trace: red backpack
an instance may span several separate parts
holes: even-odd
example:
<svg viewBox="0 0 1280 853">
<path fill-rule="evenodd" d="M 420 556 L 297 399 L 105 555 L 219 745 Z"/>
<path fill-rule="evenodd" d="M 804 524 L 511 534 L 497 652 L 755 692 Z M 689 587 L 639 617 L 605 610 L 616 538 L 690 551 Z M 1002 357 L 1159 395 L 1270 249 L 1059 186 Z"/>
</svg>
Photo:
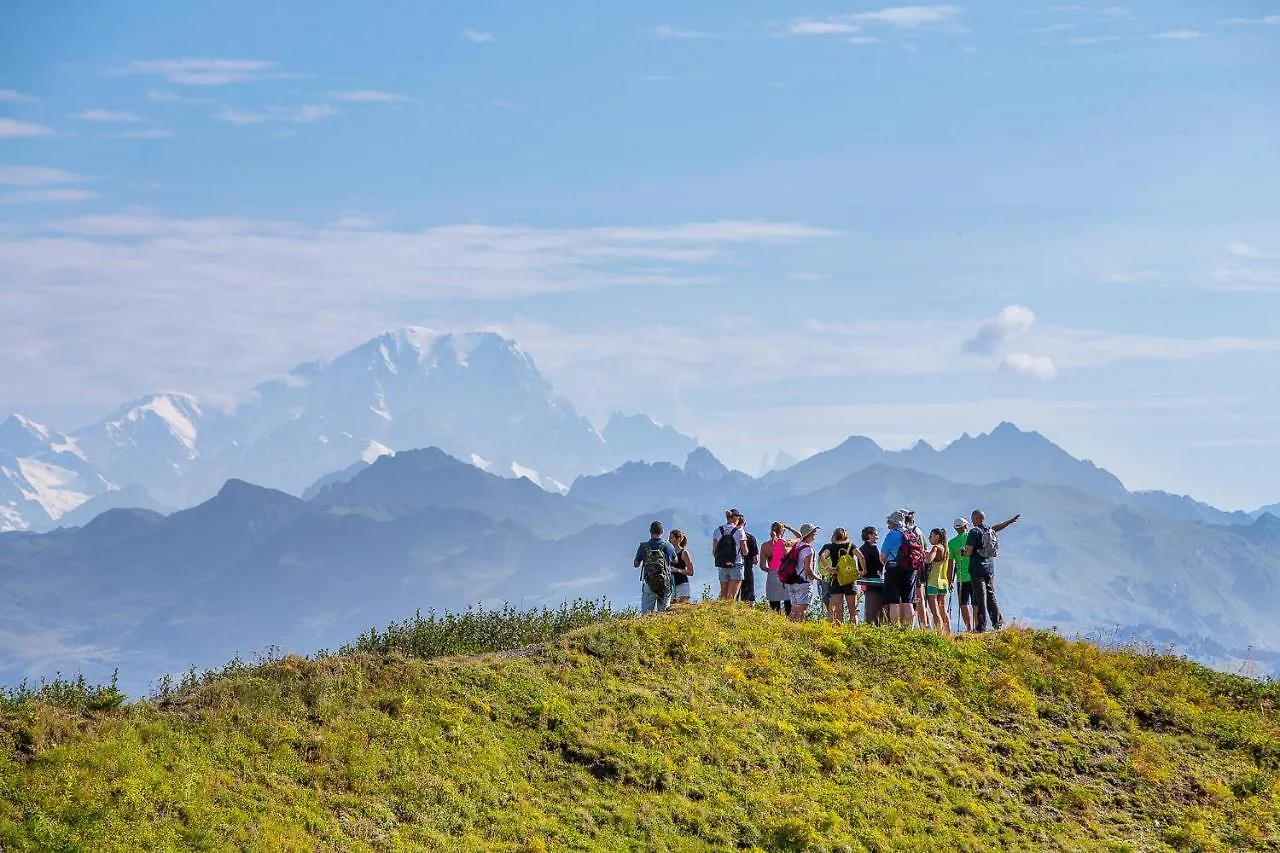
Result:
<svg viewBox="0 0 1280 853">
<path fill-rule="evenodd" d="M 895 563 L 898 569 L 919 572 L 923 572 L 925 568 L 925 551 L 920 534 L 916 529 L 902 529 L 902 541 L 897 553 Z"/>
<path fill-rule="evenodd" d="M 785 585 L 802 583 L 806 580 L 803 576 L 803 568 L 801 564 L 801 551 L 806 548 L 812 553 L 812 547 L 798 542 L 790 551 L 786 553 L 778 570 L 778 580 Z"/>
</svg>

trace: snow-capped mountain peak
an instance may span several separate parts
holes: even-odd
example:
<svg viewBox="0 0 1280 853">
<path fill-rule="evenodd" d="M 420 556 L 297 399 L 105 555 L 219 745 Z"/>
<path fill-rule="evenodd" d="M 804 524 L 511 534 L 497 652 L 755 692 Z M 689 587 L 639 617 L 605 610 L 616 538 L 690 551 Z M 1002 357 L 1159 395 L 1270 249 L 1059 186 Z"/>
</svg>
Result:
<svg viewBox="0 0 1280 853">
<path fill-rule="evenodd" d="M 83 454 L 74 440 L 42 424 L 36 422 L 18 413 L 15 413 L 0 423 L 0 451 L 8 452 L 16 457 L 31 456 L 43 453 L 69 453 L 83 458 Z"/>
</svg>

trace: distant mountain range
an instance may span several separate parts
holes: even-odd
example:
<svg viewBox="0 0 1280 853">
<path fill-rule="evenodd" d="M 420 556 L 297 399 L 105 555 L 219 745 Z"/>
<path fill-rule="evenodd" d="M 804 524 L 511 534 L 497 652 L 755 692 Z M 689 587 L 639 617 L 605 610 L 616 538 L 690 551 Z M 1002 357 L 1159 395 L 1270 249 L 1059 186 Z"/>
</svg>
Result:
<svg viewBox="0 0 1280 853">
<path fill-rule="evenodd" d="M 127 404 L 97 423 L 65 436 L 17 414 L 0 423 L 0 527 L 23 532 L 0 532 L 0 682 L 78 669 L 98 678 L 116 668 L 150 677 L 274 644 L 305 650 L 339 644 L 365 628 L 423 609 L 456 609 L 475 602 L 552 603 L 579 595 L 609 597 L 619 606 L 636 602 L 639 582 L 630 561 L 652 518 L 687 529 L 698 568 L 694 586 L 714 585 L 707 536 L 731 505 L 745 511 L 757 536 L 775 519 L 857 529 L 902 506 L 916 508 L 925 527 L 942 526 L 980 504 L 997 517 L 1022 512 L 1024 521 L 1002 539 L 1000 595 L 1019 618 L 1072 631 L 1172 643 L 1214 665 L 1280 673 L 1280 519 L 1269 513 L 1225 512 L 1185 496 L 1128 489 L 1111 473 L 1010 422 L 937 448 L 924 443 L 892 452 L 859 435 L 802 462 L 771 455 L 759 477 L 730 469 L 694 439 L 641 415 L 614 415 L 599 433 L 548 385 L 519 346 L 494 334 L 449 335 L 412 327 L 381 336 L 329 362 L 313 362 L 257 387 L 239 406 L 225 411 L 185 394 L 160 394 Z"/>
<path fill-rule="evenodd" d="M 259 384 L 233 409 L 225 410 L 187 394 L 167 391 L 127 403 L 102 420 L 64 436 L 17 414 L 0 424 L 0 530 L 48 530 L 65 522 L 64 516 L 100 497 L 100 510 L 120 502 L 104 496 L 128 488 L 132 503 L 183 509 L 210 497 L 229 479 L 239 478 L 297 495 L 331 472 L 368 463 L 393 451 L 435 446 L 503 477 L 526 478 L 550 491 L 564 492 L 577 474 L 605 472 L 629 460 L 679 461 L 697 445 L 696 441 L 645 416 L 614 414 L 601 434 L 558 395 L 516 343 L 492 333 L 449 334 L 411 327 L 381 335 L 331 361 L 304 363 L 282 377 Z"/>
</svg>

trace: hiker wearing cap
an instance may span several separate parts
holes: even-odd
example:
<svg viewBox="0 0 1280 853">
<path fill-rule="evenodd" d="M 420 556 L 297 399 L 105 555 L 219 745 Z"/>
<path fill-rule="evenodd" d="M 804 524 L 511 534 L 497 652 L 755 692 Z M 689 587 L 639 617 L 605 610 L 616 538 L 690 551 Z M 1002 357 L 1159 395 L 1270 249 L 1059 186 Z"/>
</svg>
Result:
<svg viewBox="0 0 1280 853">
<path fill-rule="evenodd" d="M 884 537 L 881 549 L 881 556 L 885 565 L 884 584 L 884 602 L 888 609 L 888 619 L 891 624 L 906 626 L 911 625 L 917 592 L 917 576 L 924 564 L 924 550 L 922 540 L 912 529 L 903 527 L 906 515 L 902 510 L 896 510 L 885 519 L 890 531 Z"/>
<path fill-rule="evenodd" d="M 884 623 L 884 590 L 883 586 L 884 564 L 878 545 L 878 530 L 873 526 L 865 526 L 860 533 L 862 544 L 860 548 L 863 559 L 863 574 L 861 579 L 863 586 L 863 596 L 865 609 L 864 618 L 866 624 L 877 625 Z"/>
<path fill-rule="evenodd" d="M 737 508 L 725 510 L 726 523 L 717 528 L 712 538 L 712 549 L 714 562 L 719 574 L 720 588 L 720 600 L 732 601 L 737 599 L 743 581 L 747 546 L 742 514 Z"/>
<path fill-rule="evenodd" d="M 970 558 L 969 569 L 973 591 L 975 633 L 985 632 L 989 626 L 996 630 L 1003 628 L 1003 618 L 1000 612 L 996 597 L 994 578 L 995 559 L 998 554 L 998 533 L 1018 521 L 1021 515 L 1015 515 L 1003 522 L 987 527 L 985 513 L 978 508 L 972 512 L 973 529 L 969 532 L 964 554 Z"/>
<path fill-rule="evenodd" d="M 793 621 L 802 622 L 813 595 L 812 583 L 817 578 L 813 543 L 820 528 L 809 523 L 801 524 L 799 532 L 800 539 L 786 556 L 779 571 L 779 577 L 786 586 L 788 596 L 791 606 L 789 617 Z"/>
<path fill-rule="evenodd" d="M 641 613 L 666 611 L 669 607 L 673 591 L 672 576 L 672 569 L 677 560 L 677 553 L 674 547 L 662 539 L 664 528 L 661 522 L 656 520 L 650 524 L 650 539 L 639 544 L 633 565 L 641 571 L 642 590 L 641 597 Z"/>
<path fill-rule="evenodd" d="M 966 519 L 957 517 L 952 523 L 957 535 L 948 541 L 948 550 L 952 565 L 952 572 L 957 584 L 957 592 L 959 599 L 960 615 L 966 631 L 973 631 L 973 599 L 969 568 L 970 558 L 964 554 L 969 530 L 969 523 Z"/>
</svg>

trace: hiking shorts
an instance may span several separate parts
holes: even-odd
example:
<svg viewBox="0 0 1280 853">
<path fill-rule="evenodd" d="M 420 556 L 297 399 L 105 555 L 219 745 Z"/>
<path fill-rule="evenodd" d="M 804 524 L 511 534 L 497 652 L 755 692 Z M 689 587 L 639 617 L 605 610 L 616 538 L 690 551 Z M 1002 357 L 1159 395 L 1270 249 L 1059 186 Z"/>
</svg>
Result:
<svg viewBox="0 0 1280 853">
<path fill-rule="evenodd" d="M 884 575 L 884 604 L 888 605 L 901 604 L 915 605 L 918 586 L 916 572 L 909 570 L 903 570 L 896 567 L 886 567 Z"/>
<path fill-rule="evenodd" d="M 837 595 L 854 596 L 858 595 L 858 584 L 855 582 L 846 584 L 831 583 L 829 594 Z"/>
<path fill-rule="evenodd" d="M 744 565 L 740 564 L 735 564 L 734 566 L 728 567 L 718 567 L 719 578 L 720 582 L 742 581 L 745 577 Z"/>
<path fill-rule="evenodd" d="M 959 599 L 960 606 L 971 606 L 973 603 L 973 586 L 971 581 L 962 581 L 959 585 L 958 591 Z"/>
<path fill-rule="evenodd" d="M 788 599 L 793 607 L 810 605 L 813 593 L 811 582 L 802 582 L 804 583 L 787 584 L 786 588 Z"/>
<path fill-rule="evenodd" d="M 938 596 L 940 595 L 945 596 L 948 591 L 948 587 L 935 587 L 927 584 L 926 589 L 926 594 L 930 596 Z"/>
<path fill-rule="evenodd" d="M 683 575 L 675 575 L 679 580 L 675 584 L 673 588 L 673 600 L 678 599 L 690 599 L 691 585 L 687 576 Z"/>
</svg>

